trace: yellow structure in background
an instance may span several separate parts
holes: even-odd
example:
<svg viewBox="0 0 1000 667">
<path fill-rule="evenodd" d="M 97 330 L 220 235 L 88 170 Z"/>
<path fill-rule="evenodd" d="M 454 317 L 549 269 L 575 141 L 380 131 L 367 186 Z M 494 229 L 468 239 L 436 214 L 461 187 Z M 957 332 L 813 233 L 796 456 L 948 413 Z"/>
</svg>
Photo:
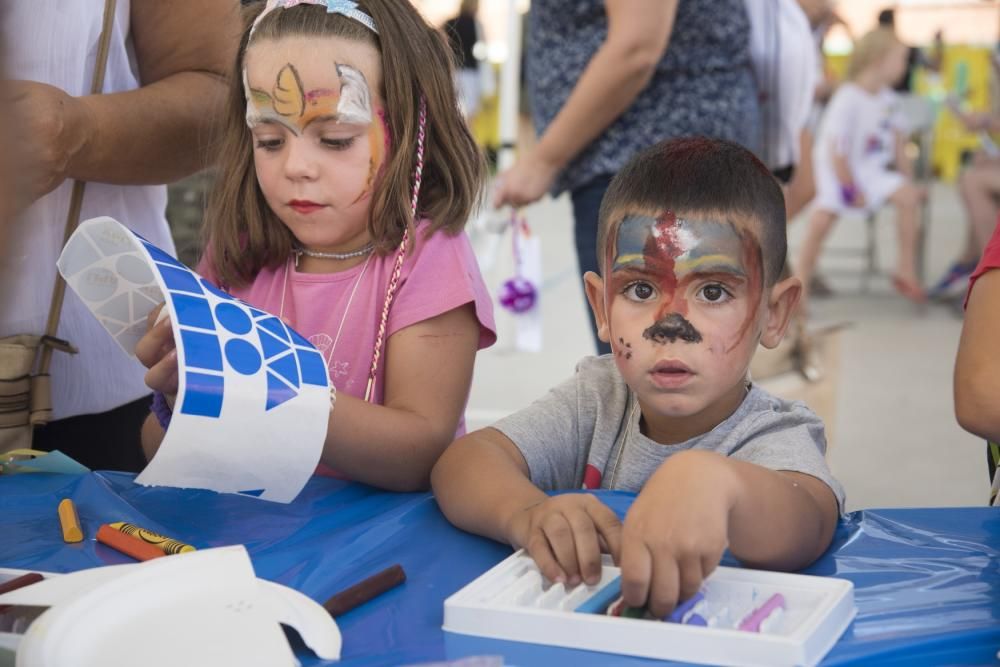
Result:
<svg viewBox="0 0 1000 667">
<path fill-rule="evenodd" d="M 476 114 L 469 122 L 470 129 L 477 144 L 485 149 L 498 150 L 500 145 L 499 126 L 499 94 L 500 86 L 496 85 L 494 94 L 480 98 L 480 106 Z M 501 69 L 499 65 L 493 63 L 495 81 L 499 82 L 501 78 Z"/>
<path fill-rule="evenodd" d="M 981 143 L 980 137 L 975 133 L 968 132 L 957 118 L 944 104 L 949 97 L 959 100 L 962 109 L 967 112 L 984 112 L 992 109 L 991 96 L 991 52 L 989 48 L 960 45 L 948 45 L 943 54 L 941 72 L 937 73 L 921 69 L 917 71 L 914 82 L 915 93 L 930 100 L 934 107 L 933 147 L 931 158 L 932 169 L 939 179 L 946 182 L 955 182 L 961 169 L 963 154 L 979 150 Z M 826 55 L 828 69 L 840 79 L 845 78 L 849 55 Z"/>
</svg>

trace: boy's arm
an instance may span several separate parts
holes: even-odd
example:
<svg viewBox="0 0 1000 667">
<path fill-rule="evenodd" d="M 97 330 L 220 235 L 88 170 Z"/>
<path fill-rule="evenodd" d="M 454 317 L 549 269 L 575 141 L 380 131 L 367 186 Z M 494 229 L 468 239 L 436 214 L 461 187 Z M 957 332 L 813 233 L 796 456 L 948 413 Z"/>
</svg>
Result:
<svg viewBox="0 0 1000 667">
<path fill-rule="evenodd" d="M 735 557 L 752 567 L 792 570 L 807 566 L 823 553 L 831 541 L 838 517 L 838 502 L 833 492 L 824 482 L 807 474 L 774 470 L 712 452 L 691 450 L 670 457 L 650 478 L 626 517 L 622 540 L 623 595 L 630 606 L 646 605 L 658 618 L 666 615 L 678 601 L 692 596 L 717 565 L 727 546 Z"/>
<path fill-rule="evenodd" d="M 998 352 L 998 333 L 1000 329 L 1000 269 L 993 269 L 981 275 L 976 281 L 969 297 L 959 345 L 954 374 L 954 398 L 956 417 L 962 428 L 971 433 L 995 442 L 1000 442 L 1000 356 Z"/>
<path fill-rule="evenodd" d="M 621 524 L 613 511 L 591 495 L 568 494 L 550 498 L 530 481 L 527 463 L 515 443 L 497 429 L 487 428 L 464 436 L 450 446 L 433 469 L 431 477 L 433 491 L 444 514 L 456 526 L 527 550 L 544 576 L 551 580 L 574 585 L 583 580 L 594 585 L 600 579 L 602 546 L 617 558 Z"/>
<path fill-rule="evenodd" d="M 492 428 L 486 428 L 465 435 L 448 447 L 435 466 L 431 475 L 433 491 L 443 512 L 452 523 L 465 530 L 489 537 L 498 541 L 519 546 L 511 533 L 511 520 L 519 512 L 548 498 L 546 494 L 530 481 L 528 467 L 523 456 L 513 442 L 501 432 Z"/>
</svg>

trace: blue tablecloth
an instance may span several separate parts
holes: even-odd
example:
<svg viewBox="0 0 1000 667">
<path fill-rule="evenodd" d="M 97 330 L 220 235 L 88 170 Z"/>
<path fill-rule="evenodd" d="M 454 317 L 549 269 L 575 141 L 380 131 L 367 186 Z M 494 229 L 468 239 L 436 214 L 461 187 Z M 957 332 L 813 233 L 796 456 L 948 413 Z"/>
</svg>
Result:
<svg viewBox="0 0 1000 667">
<path fill-rule="evenodd" d="M 402 665 L 480 655 L 503 655 L 509 665 L 647 664 L 651 661 L 454 635 L 441 631 L 444 599 L 511 553 L 508 547 L 461 532 L 447 524 L 430 494 L 395 494 L 325 478 L 313 478 L 294 502 L 286 505 L 212 492 L 136 486 L 128 474 L 104 472 L 81 475 L 24 474 L 0 478 L 0 566 L 61 572 L 132 561 L 92 540 L 101 522 L 128 521 L 201 547 L 246 544 L 258 576 L 295 588 L 320 601 L 348 585 L 396 562 L 407 571 L 406 584 L 337 619 L 344 637 L 341 665 Z M 839 526 L 832 548 L 806 573 L 844 577 L 854 582 L 858 616 L 823 665 L 908 665 L 995 664 L 1000 646 L 1000 510 L 984 508 L 873 510 L 855 512 Z M 87 540 L 79 544 L 63 544 L 56 516 L 57 502 L 67 496 L 76 503 Z M 623 516 L 634 495 L 601 491 L 596 495 Z M 305 665 L 324 665 L 304 649 L 298 652 Z"/>
</svg>

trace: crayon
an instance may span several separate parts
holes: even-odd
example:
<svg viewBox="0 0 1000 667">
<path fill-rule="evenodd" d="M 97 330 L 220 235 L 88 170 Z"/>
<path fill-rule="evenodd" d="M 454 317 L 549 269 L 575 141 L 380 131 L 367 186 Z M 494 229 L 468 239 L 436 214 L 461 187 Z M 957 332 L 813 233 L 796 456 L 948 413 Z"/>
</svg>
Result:
<svg viewBox="0 0 1000 667">
<path fill-rule="evenodd" d="M 168 555 L 196 551 L 195 547 L 182 542 L 126 522 L 116 522 L 109 524 L 110 527 L 123 533 L 137 538 L 156 547 Z"/>
<path fill-rule="evenodd" d="M 330 597 L 322 606 L 334 617 L 342 615 L 381 594 L 404 582 L 406 578 L 403 568 L 398 563 Z"/>
<path fill-rule="evenodd" d="M 4 594 L 38 582 L 45 578 L 39 573 L 27 573 L 0 584 L 0 595 Z"/>
<path fill-rule="evenodd" d="M 613 602 L 620 596 L 621 586 L 621 579 L 619 575 L 612 580 L 592 596 L 575 608 L 575 613 L 588 613 L 597 614 L 604 613 Z"/>
<path fill-rule="evenodd" d="M 0 595 L 25 587 L 43 580 L 44 578 L 41 574 L 32 572 L 14 578 L 0 584 Z M 0 605 L 0 614 L 4 613 L 10 609 L 14 605 Z"/>
<path fill-rule="evenodd" d="M 738 630 L 752 632 L 760 632 L 763 624 L 766 631 L 768 624 L 765 622 L 774 614 L 779 614 L 785 607 L 785 600 L 782 594 L 776 592 L 761 605 L 761 606 L 754 610 L 742 620 L 738 626 Z"/>
<path fill-rule="evenodd" d="M 696 612 L 701 610 L 696 608 L 699 604 L 704 602 L 704 596 L 701 592 L 697 592 L 686 600 L 677 605 L 673 611 L 664 620 L 667 622 L 687 624 L 695 615 L 700 619 L 704 620 L 702 616 Z M 703 624 L 696 621 L 693 624 Z M 702 608 L 706 605 L 702 604 Z"/>
<path fill-rule="evenodd" d="M 64 542 L 71 543 L 81 542 L 83 539 L 83 535 L 77 511 L 71 499 L 66 498 L 59 503 L 57 511 L 61 527 Z"/>
<path fill-rule="evenodd" d="M 96 537 L 99 542 L 141 561 L 149 560 L 166 555 L 163 551 L 140 539 L 121 532 L 104 523 L 98 530 Z"/>
</svg>

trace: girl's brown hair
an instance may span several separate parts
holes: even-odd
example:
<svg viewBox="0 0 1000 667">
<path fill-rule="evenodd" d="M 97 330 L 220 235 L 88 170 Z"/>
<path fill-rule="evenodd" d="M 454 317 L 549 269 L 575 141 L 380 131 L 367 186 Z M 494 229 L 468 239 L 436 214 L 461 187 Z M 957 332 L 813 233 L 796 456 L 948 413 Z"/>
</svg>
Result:
<svg viewBox="0 0 1000 667">
<path fill-rule="evenodd" d="M 426 100 L 427 116 L 424 168 L 417 209 L 418 216 L 431 219 L 428 235 L 440 229 L 452 234 L 460 231 L 478 203 L 485 172 L 484 160 L 457 106 L 453 80 L 452 52 L 439 31 L 427 23 L 407 0 L 362 0 L 357 7 L 371 16 L 379 32 L 378 36 L 356 20 L 337 14 L 327 14 L 325 6 L 303 5 L 271 11 L 255 28 L 252 43 L 289 36 L 335 36 L 370 44 L 380 53 L 386 121 L 390 137 L 390 151 L 374 186 L 367 224 L 378 254 L 385 255 L 397 248 L 407 226 L 413 239 L 411 204 L 421 95 Z M 220 282 L 228 287 L 249 284 L 260 270 L 286 261 L 293 248 L 293 236 L 266 204 L 255 175 L 251 135 L 245 120 L 246 103 L 243 85 L 244 54 L 250 39 L 250 24 L 263 11 L 263 1 L 244 9 L 244 31 L 231 76 L 227 115 L 223 123 L 219 162 L 221 172 L 206 210 L 205 240 Z"/>
</svg>

